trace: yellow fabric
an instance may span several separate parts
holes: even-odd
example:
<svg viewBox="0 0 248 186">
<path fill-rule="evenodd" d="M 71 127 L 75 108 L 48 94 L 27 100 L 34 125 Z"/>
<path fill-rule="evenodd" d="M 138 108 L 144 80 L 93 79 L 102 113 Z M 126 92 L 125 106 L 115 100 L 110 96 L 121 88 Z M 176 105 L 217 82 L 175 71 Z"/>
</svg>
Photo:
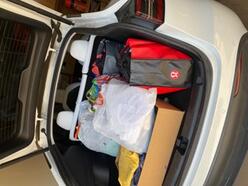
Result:
<svg viewBox="0 0 248 186">
<path fill-rule="evenodd" d="M 137 153 L 133 152 L 130 151 L 123 147 L 121 147 L 119 153 L 118 157 L 116 159 L 116 164 L 119 171 L 119 176 L 118 180 L 121 186 L 130 186 L 134 173 L 138 167 L 139 165 L 139 156 Z"/>
</svg>

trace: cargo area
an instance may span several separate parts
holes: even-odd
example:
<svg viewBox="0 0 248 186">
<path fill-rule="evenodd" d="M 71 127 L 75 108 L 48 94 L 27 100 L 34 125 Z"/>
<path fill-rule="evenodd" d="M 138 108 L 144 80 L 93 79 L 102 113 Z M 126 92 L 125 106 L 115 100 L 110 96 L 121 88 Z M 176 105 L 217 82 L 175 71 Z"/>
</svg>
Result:
<svg viewBox="0 0 248 186">
<path fill-rule="evenodd" d="M 188 77 L 191 82 L 183 87 L 170 85 L 164 93 L 163 91 L 156 95 L 156 102 L 154 106 L 154 112 L 152 126 L 150 129 L 149 143 L 145 153 L 138 153 L 137 152 L 140 161 L 143 154 L 146 154 L 142 165 L 144 169 L 134 168 L 122 168 L 123 163 L 128 164 L 125 157 L 129 153 L 134 153 L 127 148 L 122 148 L 118 140 L 119 149 L 118 154 L 114 156 L 103 152 L 98 152 L 94 150 L 90 150 L 80 139 L 76 141 L 70 139 L 70 131 L 66 130 L 58 125 L 58 115 L 64 111 L 74 112 L 80 88 L 80 82 L 82 78 L 82 63 L 75 58 L 70 50 L 74 41 L 89 41 L 92 36 L 86 33 L 85 34 L 79 33 L 73 37 L 66 52 L 58 79 L 53 117 L 53 138 L 67 169 L 78 184 L 83 185 L 120 185 L 120 180 L 127 179 L 128 175 L 133 177 L 139 171 L 138 180 L 132 179 L 132 185 L 148 185 L 152 183 L 159 185 L 170 180 L 171 175 L 179 175 L 179 171 L 173 172 L 173 166 L 180 168 L 185 160 L 189 145 L 193 138 L 193 133 L 197 126 L 196 118 L 199 113 L 204 89 L 204 74 L 203 65 L 198 57 L 194 54 L 177 44 L 166 43 L 157 37 L 150 38 L 148 33 L 138 33 L 134 30 L 123 28 L 116 29 L 95 33 L 94 43 L 90 61 L 89 70 L 87 74 L 87 79 L 83 95 L 82 102 L 88 100 L 87 93 L 92 87 L 92 82 L 96 77 L 93 71 L 96 60 L 99 55 L 99 45 L 104 40 L 119 43 L 124 47 L 129 38 L 156 43 L 156 44 L 163 45 L 188 57 L 191 65 L 190 77 Z M 124 80 L 127 85 L 133 87 L 138 87 L 145 90 L 156 87 L 158 93 L 163 87 L 156 85 L 141 86 L 129 83 L 132 81 L 130 77 L 130 82 Z M 124 169 L 127 170 L 126 175 L 122 174 Z M 79 112 L 77 127 L 79 122 L 80 112 Z M 119 75 L 123 78 L 123 72 Z M 76 129 L 74 135 L 78 134 Z M 139 78 L 140 74 L 135 77 Z M 123 160 L 121 163 L 120 156 Z"/>
<path fill-rule="evenodd" d="M 245 111 L 248 107 L 244 100 L 248 100 L 246 82 L 248 68 L 244 64 L 248 43 L 247 32 L 240 22 L 248 29 L 248 2 L 229 0 L 218 0 L 202 3 L 169 1 L 160 0 L 152 1 L 68 0 L 64 1 L 54 0 L 35 0 L 31 2 L 10 0 L 1 2 L 0 13 L 0 140 L 1 151 L 0 155 L 1 175 L 3 182 L 21 182 L 19 184 L 45 183 L 54 185 L 117 186 L 154 186 L 202 184 L 209 185 L 233 184 L 239 186 L 245 183 L 247 163 L 247 136 Z M 228 23 L 232 26 L 229 33 L 221 33 Z M 8 180 L 10 175 L 16 179 Z"/>
</svg>

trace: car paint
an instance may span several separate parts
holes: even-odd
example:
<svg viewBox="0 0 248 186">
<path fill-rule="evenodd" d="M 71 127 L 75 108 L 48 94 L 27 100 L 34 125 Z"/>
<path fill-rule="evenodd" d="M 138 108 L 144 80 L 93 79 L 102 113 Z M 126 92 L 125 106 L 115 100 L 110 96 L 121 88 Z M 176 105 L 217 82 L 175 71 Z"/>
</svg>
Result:
<svg viewBox="0 0 248 186">
<path fill-rule="evenodd" d="M 195 142 L 196 150 L 192 162 L 188 162 L 188 169 L 183 177 L 182 184 L 187 186 L 190 185 L 203 185 L 206 179 L 215 155 L 223 129 L 228 108 L 233 85 L 237 54 L 239 45 L 241 38 L 247 31 L 243 24 L 235 13 L 228 8 L 215 1 L 199 1 L 191 0 L 187 1 L 173 0 L 166 0 L 165 23 L 158 28 L 157 31 L 186 42 L 200 49 L 209 59 L 211 63 L 213 72 L 213 81 L 207 111 L 204 119 L 204 123 L 199 135 L 199 140 Z"/>
</svg>

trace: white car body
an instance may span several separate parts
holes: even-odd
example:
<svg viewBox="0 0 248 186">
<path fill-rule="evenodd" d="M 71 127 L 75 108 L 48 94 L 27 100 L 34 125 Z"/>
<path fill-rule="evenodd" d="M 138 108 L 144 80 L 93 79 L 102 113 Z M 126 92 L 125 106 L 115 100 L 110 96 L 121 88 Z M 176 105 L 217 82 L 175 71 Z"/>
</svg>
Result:
<svg viewBox="0 0 248 186">
<path fill-rule="evenodd" d="M 188 170 L 183 176 L 184 180 L 179 183 L 186 186 L 190 185 L 195 186 L 204 185 L 215 157 L 221 136 L 223 131 L 233 86 L 238 50 L 241 38 L 247 31 L 246 29 L 236 14 L 226 7 L 214 1 L 208 0 L 204 1 L 190 0 L 185 1 L 177 0 L 165 0 L 165 22 L 156 29 L 156 32 L 187 43 L 199 49 L 208 59 L 211 63 L 212 73 L 212 80 L 208 103 L 204 120 L 201 130 L 197 133 L 199 140 L 194 142 L 195 150 L 192 160 L 187 164 Z M 71 26 L 61 23 L 62 38 L 73 28 L 98 28 L 119 22 L 115 14 L 129 0 L 120 0 L 113 3 L 106 9 L 99 12 L 82 14 L 81 17 L 73 18 L 69 18 L 75 25 Z M 61 43 L 56 42 L 51 50 L 52 54 L 49 66 L 49 70 L 46 81 L 41 113 L 41 118 L 36 117 L 41 123 L 43 129 L 47 129 L 47 120 L 52 118 L 47 118 L 49 102 L 48 102 L 51 89 L 52 80 L 57 56 L 61 47 Z M 50 19 L 43 15 L 5 0 L 0 0 L 0 7 L 16 13 L 42 22 L 50 26 Z M 29 146 L 10 155 L 0 160 L 0 165 L 4 163 L 35 151 L 37 146 L 34 136 L 33 142 Z M 59 185 L 65 185 L 60 175 L 53 157 L 49 151 L 45 153 L 52 167 L 52 172 Z M 38 143 L 42 147 L 47 147 L 47 138 L 45 134 L 41 132 L 41 137 Z M 25 1 L 35 6 L 51 12 L 51 10 L 31 1 Z M 53 10 L 52 13 L 61 15 Z M 52 135 L 52 128 L 51 133 L 46 135 Z"/>
</svg>

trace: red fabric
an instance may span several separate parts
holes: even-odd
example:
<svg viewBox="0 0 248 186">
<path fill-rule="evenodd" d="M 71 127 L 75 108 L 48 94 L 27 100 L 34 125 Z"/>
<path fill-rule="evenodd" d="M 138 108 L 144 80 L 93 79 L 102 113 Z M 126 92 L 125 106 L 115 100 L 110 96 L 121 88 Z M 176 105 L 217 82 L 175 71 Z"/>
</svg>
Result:
<svg viewBox="0 0 248 186">
<path fill-rule="evenodd" d="M 131 50 L 131 59 L 162 59 L 183 60 L 191 60 L 191 57 L 183 53 L 182 52 L 168 46 L 160 44 L 155 42 L 137 39 L 129 38 L 126 43 L 126 47 L 127 45 Z M 183 90 L 185 90 L 185 88 L 181 88 L 163 87 L 141 86 L 146 89 L 153 88 L 157 88 L 157 94 L 164 94 L 176 92 Z"/>
<path fill-rule="evenodd" d="M 146 86 L 142 86 L 142 88 L 148 89 L 153 88 L 157 88 L 157 94 L 160 94 L 158 95 L 162 94 L 166 94 L 180 91 L 185 90 L 185 88 L 178 88 L 164 87 L 158 87 Z"/>
<path fill-rule="evenodd" d="M 175 49 L 165 45 L 159 44 L 155 42 L 150 41 L 142 40 L 137 39 L 129 38 L 126 43 L 127 46 L 131 48 L 131 58 L 134 59 L 170 59 L 177 60 L 181 59 L 190 60 L 191 58 L 187 55 Z"/>
</svg>

